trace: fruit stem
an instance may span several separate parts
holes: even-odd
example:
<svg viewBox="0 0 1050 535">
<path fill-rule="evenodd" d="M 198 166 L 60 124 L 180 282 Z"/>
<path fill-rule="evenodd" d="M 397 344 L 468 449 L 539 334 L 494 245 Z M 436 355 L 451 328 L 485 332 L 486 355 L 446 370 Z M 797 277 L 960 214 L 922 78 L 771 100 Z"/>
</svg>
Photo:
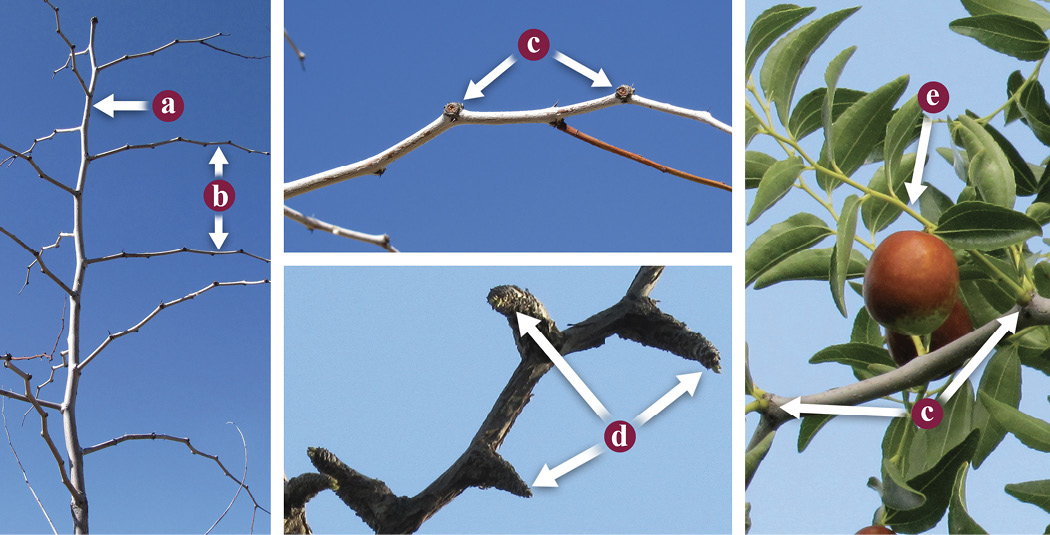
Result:
<svg viewBox="0 0 1050 535">
<path fill-rule="evenodd" d="M 979 250 L 971 249 L 967 251 L 971 257 L 980 262 L 991 271 L 998 282 L 1006 285 L 1013 292 L 1015 301 L 1022 306 L 1028 305 L 1031 300 L 1031 294 L 1000 270 Z"/>
</svg>

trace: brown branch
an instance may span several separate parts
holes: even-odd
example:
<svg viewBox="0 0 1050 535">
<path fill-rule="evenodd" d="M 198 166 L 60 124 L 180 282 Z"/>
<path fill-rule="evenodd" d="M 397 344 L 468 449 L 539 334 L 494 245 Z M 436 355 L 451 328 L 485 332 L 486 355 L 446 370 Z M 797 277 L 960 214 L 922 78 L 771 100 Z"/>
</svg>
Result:
<svg viewBox="0 0 1050 535">
<path fill-rule="evenodd" d="M 269 155 L 269 152 L 256 150 L 245 147 L 231 141 L 203 141 L 187 139 L 180 136 L 172 139 L 138 145 L 126 144 L 121 147 L 86 157 L 90 161 L 117 154 L 128 150 L 147 149 L 152 149 L 161 146 L 174 143 L 186 143 L 198 145 L 205 147 L 211 146 L 224 145 L 233 147 L 249 153 Z"/>
<path fill-rule="evenodd" d="M 639 270 L 628 294 L 616 305 L 563 332 L 559 330 L 542 303 L 528 291 L 514 286 L 497 286 L 489 292 L 487 300 L 494 310 L 507 318 L 521 360 L 466 450 L 452 465 L 423 491 L 411 498 L 394 494 L 383 481 L 365 476 L 347 466 L 329 451 L 321 448 L 309 448 L 308 455 L 319 474 L 304 474 L 285 482 L 285 533 L 310 532 L 305 513 L 305 504 L 322 490 L 330 488 L 370 527 L 378 533 L 413 533 L 428 519 L 469 487 L 497 488 L 522 497 L 530 497 L 532 492 L 511 464 L 496 453 L 531 397 L 534 387 L 554 365 L 535 341 L 521 338 L 516 314 L 521 313 L 540 320 L 537 328 L 562 355 L 603 344 L 606 337 L 615 334 L 675 353 L 718 371 L 718 351 L 701 336 L 688 330 L 682 323 L 659 311 L 648 295 L 664 268 L 644 267 Z M 655 333 L 644 333 L 648 329 L 655 329 Z"/>
<path fill-rule="evenodd" d="M 39 177 L 68 193 L 75 195 L 77 194 L 73 189 L 50 176 L 39 167 L 29 152 L 25 153 L 20 152 L 0 142 L 0 149 L 10 153 L 9 157 L 4 159 L 3 162 L 14 159 L 19 159 L 24 161 L 32 167 Z"/>
<path fill-rule="evenodd" d="M 704 178 L 654 162 L 637 154 L 620 148 L 586 134 L 568 125 L 562 118 L 550 124 L 557 129 L 571 136 L 597 147 L 632 160 L 654 168 L 663 172 L 698 183 L 732 192 L 732 188 L 724 183 Z"/>
<path fill-rule="evenodd" d="M 47 268 L 43 260 L 42 255 L 43 249 L 38 251 L 30 247 L 15 235 L 7 230 L 2 226 L 0 226 L 0 233 L 4 234 L 25 250 L 34 256 L 35 262 L 39 265 L 41 272 L 50 278 L 69 295 L 74 295 L 74 292 L 60 279 Z M 30 267 L 33 265 L 31 262 Z"/>
<path fill-rule="evenodd" d="M 182 248 L 156 252 L 130 253 L 123 252 L 85 260 L 85 264 L 90 264 L 120 259 L 133 258 L 150 258 L 158 256 L 164 256 L 182 253 L 203 254 L 203 255 L 216 256 L 236 254 L 241 254 L 267 263 L 271 263 L 269 259 L 253 254 L 247 252 L 243 249 L 228 251 L 197 250 L 184 247 Z"/>
<path fill-rule="evenodd" d="M 68 67 L 74 74 L 86 95 L 90 95 L 91 92 L 80 73 L 76 63 L 76 56 L 85 54 L 87 51 L 76 52 L 76 47 L 68 38 L 63 31 L 61 27 L 59 13 L 59 8 L 55 6 L 48 0 L 42 0 L 54 11 L 56 26 L 56 32 L 66 44 L 70 51 L 65 64 L 61 67 L 53 72 L 53 77 L 62 70 Z M 96 23 L 98 19 L 92 18 L 92 24 Z"/>
<path fill-rule="evenodd" d="M 208 37 L 193 39 L 176 39 L 166 44 L 152 50 L 145 52 L 127 55 L 99 66 L 96 70 L 99 72 L 120 63 L 130 60 L 154 55 L 159 52 L 179 44 L 201 44 L 220 52 L 246 59 L 265 59 L 270 56 L 248 56 L 215 46 L 206 41 L 219 37 L 227 36 L 229 34 L 217 33 Z"/>
<path fill-rule="evenodd" d="M 285 216 L 303 225 L 309 230 L 319 230 L 330 233 L 334 235 L 349 238 L 378 246 L 390 252 L 400 252 L 390 244 L 390 238 L 388 234 L 376 235 L 367 234 L 347 229 L 334 225 L 313 217 L 307 216 L 289 207 L 285 206 L 284 211 Z"/>
<path fill-rule="evenodd" d="M 295 44 L 291 38 L 287 30 L 285 30 L 284 33 L 285 38 L 297 56 L 302 68 L 305 72 L 305 62 L 306 54 L 299 49 Z"/>
</svg>

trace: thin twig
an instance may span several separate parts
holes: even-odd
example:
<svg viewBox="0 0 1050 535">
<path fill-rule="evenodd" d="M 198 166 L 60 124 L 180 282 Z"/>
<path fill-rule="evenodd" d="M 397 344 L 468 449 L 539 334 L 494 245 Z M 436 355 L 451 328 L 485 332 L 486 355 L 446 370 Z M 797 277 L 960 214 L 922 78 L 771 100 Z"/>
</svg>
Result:
<svg viewBox="0 0 1050 535">
<path fill-rule="evenodd" d="M 54 244 L 42 247 L 40 250 L 41 256 L 45 250 L 59 247 L 60 242 L 63 237 L 72 237 L 72 233 L 60 233 Z M 29 283 L 32 266 L 37 264 L 37 260 L 35 258 L 27 267 L 27 274 L 23 285 L 18 292 L 19 296 Z"/>
<path fill-rule="evenodd" d="M 4 429 L 10 448 L 23 476 L 23 478 L 26 484 L 46 519 L 54 534 L 58 533 L 51 519 L 28 479 L 26 472 L 19 458 L 12 441 L 9 431 L 6 418 L 6 405 L 5 400 L 0 399 L 0 416 L 2 416 Z"/>
<path fill-rule="evenodd" d="M 173 143 L 186 143 L 199 145 L 204 147 L 222 145 L 227 145 L 241 150 L 250 153 L 269 155 L 269 152 L 256 150 L 245 147 L 231 141 L 203 141 L 187 139 L 180 136 L 172 139 L 143 144 L 125 144 L 124 146 L 93 155 L 87 157 L 89 161 L 95 160 L 130 150 L 143 149 L 152 149 L 161 146 Z"/>
<path fill-rule="evenodd" d="M 285 30 L 284 33 L 285 38 L 293 50 L 296 54 L 300 62 L 302 68 L 305 72 L 305 62 L 306 54 L 299 49 L 295 44 L 291 38 L 287 30 Z"/>
<path fill-rule="evenodd" d="M 114 340 L 130 333 L 138 332 L 143 326 L 159 314 L 162 310 L 186 301 L 191 300 L 200 295 L 210 290 L 219 287 L 267 284 L 271 281 L 267 279 L 254 281 L 246 281 L 214 282 L 201 289 L 181 297 L 168 302 L 163 302 L 159 305 L 139 322 L 129 329 L 115 333 L 110 333 L 101 344 L 77 366 L 78 370 L 82 370 Z"/>
<path fill-rule="evenodd" d="M 635 153 L 620 148 L 581 132 L 570 126 L 563 120 L 558 120 L 551 124 L 558 130 L 592 145 L 602 149 L 638 162 L 669 174 L 695 182 L 732 192 L 732 188 L 724 183 L 690 174 L 652 161 Z"/>
<path fill-rule="evenodd" d="M 217 33 L 208 37 L 193 39 L 176 39 L 166 44 L 152 50 L 145 52 L 127 55 L 99 66 L 97 72 L 101 71 L 125 61 L 150 56 L 173 46 L 180 44 L 201 44 L 217 51 L 221 52 L 245 59 L 264 59 L 269 56 L 248 56 L 215 46 L 206 41 L 223 36 L 227 36 L 229 34 Z"/>
<path fill-rule="evenodd" d="M 156 252 L 130 253 L 123 252 L 85 260 L 85 264 L 91 264 L 119 259 L 132 258 L 149 258 L 157 256 L 163 256 L 184 253 L 200 254 L 212 256 L 223 255 L 240 254 L 268 263 L 270 260 L 260 256 L 249 253 L 242 249 L 231 251 L 215 251 L 191 249 L 184 247 L 182 248 Z"/>
<path fill-rule="evenodd" d="M 66 284 L 49 270 L 44 263 L 41 252 L 34 249 L 25 244 L 22 240 L 7 230 L 2 226 L 0 226 L 0 232 L 6 235 L 28 252 L 33 255 L 42 272 L 50 278 L 68 294 L 73 296 L 74 292 Z"/>
<path fill-rule="evenodd" d="M 246 479 L 248 467 L 248 459 L 246 442 L 243 433 L 235 423 L 231 422 L 227 422 L 225 423 L 234 425 L 241 437 L 244 454 L 244 471 L 236 492 L 233 498 L 225 510 L 205 533 L 205 535 L 208 535 L 225 516 L 232 507 L 236 501 L 242 488 L 246 488 L 244 482 Z M 257 503 L 255 507 L 259 507 Z"/>
<path fill-rule="evenodd" d="M 71 127 L 73 128 L 55 129 L 48 135 L 34 139 L 34 140 L 30 148 L 20 154 L 27 156 L 30 156 L 38 143 L 52 139 L 56 134 L 63 133 L 70 133 L 79 131 L 81 127 Z M 0 161 L 0 165 L 7 163 L 10 165 L 17 157 L 16 155 L 12 155 Z"/>
<path fill-rule="evenodd" d="M 295 210 L 285 206 L 284 213 L 286 217 L 300 223 L 310 230 L 321 230 L 335 235 L 352 239 L 376 245 L 390 252 L 398 252 L 398 250 L 391 245 L 389 235 L 384 234 L 380 235 L 371 235 L 343 228 L 320 220 L 313 217 L 306 216 Z"/>
<path fill-rule="evenodd" d="M 62 70 L 68 67 L 72 71 L 86 95 L 90 95 L 91 92 L 80 73 L 76 63 L 76 56 L 84 54 L 87 50 L 80 52 L 76 52 L 76 47 L 68 38 L 63 31 L 61 27 L 59 13 L 59 8 L 55 6 L 48 0 L 43 0 L 54 11 L 56 27 L 56 31 L 68 47 L 70 51 L 65 64 L 61 67 L 53 72 L 53 77 Z"/>
<path fill-rule="evenodd" d="M 701 111 L 688 109 L 634 95 L 632 93 L 629 103 L 645 107 L 651 109 L 703 122 L 732 135 L 732 127 L 716 119 L 707 111 Z"/>
<path fill-rule="evenodd" d="M 68 193 L 75 195 L 74 189 L 68 186 L 55 179 L 42 170 L 36 163 L 31 154 L 24 154 L 0 142 L 0 149 L 1 149 L 11 154 L 8 159 L 15 158 L 25 161 L 32 167 L 39 177 Z"/>
</svg>

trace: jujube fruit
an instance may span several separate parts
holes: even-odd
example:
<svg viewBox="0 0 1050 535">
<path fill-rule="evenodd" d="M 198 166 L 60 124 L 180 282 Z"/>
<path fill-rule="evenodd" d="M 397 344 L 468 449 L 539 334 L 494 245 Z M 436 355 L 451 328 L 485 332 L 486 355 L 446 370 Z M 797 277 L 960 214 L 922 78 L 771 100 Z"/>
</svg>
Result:
<svg viewBox="0 0 1050 535">
<path fill-rule="evenodd" d="M 962 336 L 973 331 L 973 325 L 965 305 L 958 297 L 946 321 L 931 334 L 929 351 L 934 351 L 941 348 Z M 905 365 L 917 356 L 916 347 L 909 335 L 888 331 L 887 338 L 890 354 L 899 367 Z"/>
<path fill-rule="evenodd" d="M 866 307 L 871 317 L 890 331 L 918 335 L 932 332 L 944 322 L 954 306 L 958 292 L 959 275 L 956 260 L 950 248 L 939 238 L 920 231 L 901 231 L 888 236 L 874 251 L 866 267 L 863 288 L 863 295 Z"/>
<path fill-rule="evenodd" d="M 863 528 L 856 533 L 856 535 L 869 534 L 894 534 L 896 533 L 884 525 L 874 525 L 867 527 Z"/>
</svg>

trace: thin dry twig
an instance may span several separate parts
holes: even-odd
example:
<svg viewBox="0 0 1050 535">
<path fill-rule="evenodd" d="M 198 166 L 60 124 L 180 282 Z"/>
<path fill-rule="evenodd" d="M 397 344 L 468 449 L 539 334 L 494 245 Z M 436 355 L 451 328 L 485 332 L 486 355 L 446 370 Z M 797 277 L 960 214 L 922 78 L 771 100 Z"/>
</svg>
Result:
<svg viewBox="0 0 1050 535">
<path fill-rule="evenodd" d="M 73 237 L 72 233 L 60 233 L 55 242 L 51 245 L 42 247 L 40 250 L 41 255 L 46 250 L 59 247 L 60 242 L 63 237 Z M 31 271 L 32 267 L 37 264 L 37 260 L 35 258 L 27 267 L 27 274 L 23 285 L 18 292 L 19 296 L 25 288 L 29 284 Z"/>
<path fill-rule="evenodd" d="M 637 154 L 620 148 L 581 132 L 575 128 L 570 126 L 563 120 L 558 120 L 551 124 L 558 130 L 594 146 L 654 168 L 666 173 L 698 183 L 732 192 L 732 188 L 724 183 L 701 177 L 654 162 Z"/>
<path fill-rule="evenodd" d="M 54 138 L 54 136 L 60 133 L 66 133 L 79 132 L 80 127 L 71 127 L 73 128 L 55 129 L 48 135 L 34 139 L 34 140 L 30 148 L 20 154 L 26 156 L 30 156 L 38 143 Z M 0 166 L 6 163 L 10 166 L 17 157 L 16 155 L 12 155 L 0 161 Z"/>
<path fill-rule="evenodd" d="M 270 153 L 266 151 L 259 151 L 245 147 L 231 141 L 203 141 L 188 139 L 180 136 L 172 139 L 142 144 L 125 144 L 124 146 L 86 157 L 90 161 L 95 160 L 130 150 L 143 149 L 152 149 L 161 146 L 174 143 L 185 143 L 199 145 L 204 147 L 222 145 L 230 146 L 241 150 L 250 154 L 258 154 L 269 155 Z"/>
<path fill-rule="evenodd" d="M 207 37 L 194 39 L 176 39 L 166 44 L 152 50 L 145 52 L 127 55 L 99 66 L 96 70 L 99 72 L 113 66 L 126 61 L 154 55 L 159 52 L 179 44 L 201 44 L 220 52 L 246 59 L 265 59 L 269 56 L 248 56 L 215 46 L 206 41 L 219 37 L 227 36 L 229 34 L 217 33 Z"/>
<path fill-rule="evenodd" d="M 54 534 L 58 533 L 50 517 L 28 479 L 27 474 L 21 462 L 13 444 L 9 431 L 6 418 L 6 400 L 0 399 L 0 416 L 2 416 L 4 429 L 10 448 L 23 476 L 23 478 L 26 484 L 46 519 Z"/>
<path fill-rule="evenodd" d="M 400 252 L 390 244 L 390 238 L 388 234 L 376 235 L 367 234 L 347 229 L 331 224 L 310 216 L 306 216 L 295 210 L 285 205 L 284 212 L 286 217 L 300 223 L 310 230 L 319 230 L 328 232 L 334 235 L 348 238 L 376 245 L 390 252 Z"/>
<path fill-rule="evenodd" d="M 220 282 L 216 281 L 208 285 L 201 289 L 171 301 L 161 303 L 151 312 L 140 321 L 132 327 L 123 331 L 109 334 L 101 344 L 76 367 L 81 371 L 109 345 L 112 341 L 131 333 L 138 332 L 141 328 L 155 317 L 162 311 L 167 308 L 193 299 L 198 296 L 213 289 L 218 287 L 241 286 L 264 284 L 268 284 L 270 279 L 263 279 L 264 280 L 250 281 L 244 280 L 240 281 Z"/>
<path fill-rule="evenodd" d="M 68 38 L 63 31 L 61 27 L 59 13 L 59 8 L 55 6 L 48 0 L 43 1 L 54 11 L 56 27 L 56 32 L 62 39 L 70 50 L 70 52 L 65 64 L 61 67 L 53 72 L 53 77 L 62 70 L 68 67 L 74 74 L 83 90 L 86 95 L 90 95 L 91 93 L 76 64 L 76 56 L 85 54 L 87 51 L 76 52 L 76 47 Z M 97 23 L 97 18 L 92 18 L 92 24 Z"/>
<path fill-rule="evenodd" d="M 305 72 L 305 62 L 306 54 L 299 49 L 295 44 L 291 38 L 287 30 L 285 30 L 284 33 L 285 38 L 297 56 L 302 68 Z"/>
<path fill-rule="evenodd" d="M 228 424 L 234 425 L 241 437 L 244 454 L 244 471 L 236 492 L 233 498 L 225 510 L 205 533 L 205 535 L 208 535 L 226 515 L 236 501 L 242 488 L 246 488 L 244 482 L 246 479 L 248 467 L 248 459 L 246 442 L 243 433 L 235 423 L 231 422 L 225 422 Z M 256 502 L 256 507 L 259 507 Z"/>
<path fill-rule="evenodd" d="M 24 161 L 32 167 L 39 177 L 68 193 L 75 194 L 74 189 L 60 182 L 49 175 L 39 167 L 30 153 L 24 154 L 0 142 L 0 149 L 10 153 L 10 156 L 4 160 L 5 162 L 9 159 L 19 159 Z"/>
<path fill-rule="evenodd" d="M 35 262 L 39 265 L 41 272 L 50 278 L 69 295 L 74 295 L 74 292 L 60 279 L 49 270 L 42 259 L 42 251 L 35 250 L 27 245 L 15 235 L 0 225 L 0 232 L 6 235 L 21 247 L 34 256 Z"/>
<path fill-rule="evenodd" d="M 201 254 L 211 256 L 217 256 L 237 254 L 244 255 L 267 263 L 271 263 L 269 259 L 247 252 L 243 249 L 228 251 L 218 251 L 200 250 L 183 247 L 184 248 L 162 251 L 138 253 L 131 253 L 123 252 L 85 260 L 85 264 L 91 264 L 119 259 L 134 258 L 150 258 L 158 256 L 164 256 L 182 253 Z"/>
</svg>

